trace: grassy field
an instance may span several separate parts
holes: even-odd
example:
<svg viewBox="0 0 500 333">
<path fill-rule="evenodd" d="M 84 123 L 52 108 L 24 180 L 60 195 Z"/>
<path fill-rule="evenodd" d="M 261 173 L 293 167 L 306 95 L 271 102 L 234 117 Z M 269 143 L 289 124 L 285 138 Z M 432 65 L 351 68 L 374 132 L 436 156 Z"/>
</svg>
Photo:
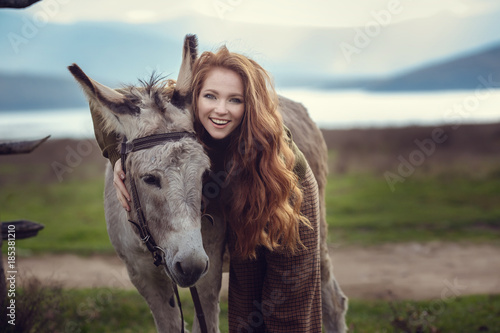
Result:
<svg viewBox="0 0 500 333">
<path fill-rule="evenodd" d="M 337 243 L 354 243 L 362 245 L 368 245 L 392 242 L 402 242 L 415 241 L 420 242 L 435 241 L 498 242 L 500 233 L 500 177 L 494 176 L 477 179 L 448 175 L 444 177 L 437 176 L 417 177 L 409 179 L 399 186 L 395 192 L 390 191 L 385 179 L 368 174 L 331 175 L 327 189 L 327 219 L 330 229 L 330 241 Z"/>
<path fill-rule="evenodd" d="M 330 175 L 327 191 L 327 219 L 330 229 L 329 238 L 332 243 L 370 245 L 391 242 L 417 241 L 422 242 L 435 240 L 477 242 L 498 242 L 500 234 L 500 177 L 493 176 L 480 179 L 465 178 L 460 176 L 434 177 L 417 177 L 409 179 L 394 192 L 390 191 L 385 179 L 368 174 Z M 45 224 L 40 236 L 18 242 L 19 253 L 27 255 L 51 252 L 85 254 L 113 252 L 106 231 L 102 202 L 103 182 L 100 175 L 95 178 L 82 181 L 72 180 L 40 186 L 36 184 L 12 184 L 1 187 L 0 200 L 3 208 L 0 217 L 4 221 L 24 218 Z"/>
<path fill-rule="evenodd" d="M 413 128 L 401 130 L 326 131 L 325 135 L 330 151 L 330 173 L 327 191 L 327 218 L 330 230 L 329 241 L 334 244 L 367 246 L 395 242 L 427 242 L 436 240 L 454 242 L 500 244 L 500 124 L 450 131 L 448 143 L 436 147 L 435 152 L 400 182 L 391 185 L 387 180 L 387 171 L 397 175 L 401 159 L 408 159 L 416 150 L 414 139 L 424 140 L 432 128 Z M 37 237 L 16 243 L 17 255 L 27 256 L 45 253 L 105 254 L 114 252 L 107 236 L 102 205 L 103 179 L 103 161 L 97 148 L 77 159 L 70 154 L 78 149 L 78 141 L 65 140 L 46 143 L 30 156 L 0 157 L 0 220 L 29 219 L 46 225 Z M 479 295 L 456 298 L 452 303 L 439 300 L 421 302 L 403 301 L 399 302 L 351 300 L 348 321 L 352 332 L 499 332 L 500 296 Z M 154 332 L 154 326 L 149 310 L 137 292 L 106 289 L 64 290 L 57 302 L 58 313 L 45 312 L 55 317 L 59 315 L 64 319 L 51 321 L 63 327 L 50 332 Z M 192 319 L 192 307 L 187 294 L 183 294 L 185 310 Z M 66 166 L 65 174 L 57 174 L 54 164 Z M 221 324 L 225 325 L 226 308 L 222 310 Z M 228 328 L 221 326 L 223 333 Z"/>
<path fill-rule="evenodd" d="M 429 143 L 429 138 L 434 128 L 413 127 L 401 129 L 381 129 L 324 131 L 324 136 L 330 151 L 329 164 L 330 174 L 326 192 L 330 242 L 345 244 L 377 244 L 389 242 L 437 240 L 475 242 L 498 242 L 500 232 L 500 124 L 484 125 L 464 125 L 456 129 L 449 127 L 442 128 L 448 140 L 432 147 L 432 154 L 424 154 L 416 141 Z M 30 155 L 0 156 L 0 220 L 27 219 L 40 222 L 46 226 L 39 236 L 19 243 L 21 253 L 34 254 L 45 252 L 68 252 L 80 254 L 113 252 L 106 233 L 102 204 L 104 158 L 93 141 L 50 140 Z M 411 172 L 402 174 L 401 160 L 411 161 L 411 156 L 419 152 L 425 158 L 420 164 L 411 166 Z"/>
<path fill-rule="evenodd" d="M 462 173 L 452 172 L 425 175 L 417 174 L 398 184 L 396 190 L 392 191 L 383 175 L 360 171 L 340 173 L 331 173 L 326 191 L 327 215 L 330 243 L 370 245 L 392 242 L 402 242 L 413 241 L 424 242 L 436 240 L 459 242 L 499 242 L 500 229 L 500 173 L 492 172 L 480 177 L 466 176 Z M 102 170 L 94 173 L 86 169 L 98 169 L 93 165 L 81 165 L 74 175 L 63 181 L 48 182 L 42 185 L 38 182 L 11 182 L 7 180 L 21 178 L 22 171 L 14 165 L 2 164 L 0 168 L 0 178 L 4 180 L 0 194 L 1 207 L 0 220 L 29 219 L 46 225 L 40 236 L 17 243 L 21 256 L 48 252 L 85 254 L 102 253 L 113 253 L 106 231 L 102 202 L 103 184 Z M 32 177 L 45 172 L 41 166 L 30 171 Z"/>
<path fill-rule="evenodd" d="M 11 185 L 2 188 L 1 198 L 3 209 L 0 218 L 5 221 L 20 219 L 26 219 L 42 223 L 45 227 L 37 237 L 19 241 L 17 245 L 19 255 L 29 255 L 49 252 L 54 253 L 73 253 L 85 255 L 95 253 L 114 253 L 107 234 L 103 208 L 103 185 L 102 176 L 95 179 L 80 181 L 69 180 L 59 183 L 52 183 L 41 186 L 35 184 Z"/>
<path fill-rule="evenodd" d="M 394 332 L 425 333 L 448 332 L 499 332 L 500 322 L 500 295 L 492 296 L 479 295 L 455 298 L 447 300 L 415 301 L 399 301 L 395 302 L 351 300 L 347 320 L 352 333 L 366 332 L 387 333 Z M 29 291 L 31 298 L 41 298 L 35 311 L 39 323 L 46 323 L 46 325 L 35 326 L 33 331 L 39 333 L 47 332 L 116 333 L 155 332 L 154 323 L 146 303 L 136 291 L 123 291 L 102 288 L 69 290 L 63 292 L 59 289 L 45 290 L 33 287 Z M 188 291 L 181 290 L 181 301 L 186 323 L 191 327 L 194 314 L 194 310 Z M 227 323 L 227 302 L 223 299 L 221 303 L 221 333 L 228 332 Z M 12 332 L 7 324 L 1 332 Z M 18 300 L 18 313 L 22 316 L 21 305 Z M 28 291 L 22 291 L 19 299 Z"/>
</svg>

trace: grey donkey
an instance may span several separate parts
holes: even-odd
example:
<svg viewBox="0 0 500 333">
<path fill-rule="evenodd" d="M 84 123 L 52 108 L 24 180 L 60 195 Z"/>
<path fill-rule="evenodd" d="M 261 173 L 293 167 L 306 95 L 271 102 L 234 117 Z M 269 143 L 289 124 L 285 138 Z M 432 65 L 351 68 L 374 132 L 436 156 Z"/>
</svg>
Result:
<svg viewBox="0 0 500 333">
<path fill-rule="evenodd" d="M 164 253 L 163 264 L 159 267 L 154 266 L 150 254 L 116 198 L 112 168 L 108 165 L 105 178 L 105 215 L 109 237 L 120 258 L 125 262 L 131 281 L 148 303 L 153 315 L 158 332 L 180 332 L 182 325 L 179 309 L 174 300 L 172 282 L 184 287 L 196 284 L 199 294 L 209 332 L 219 332 L 219 302 L 225 246 L 225 221 L 216 215 L 211 222 L 203 221 L 200 210 L 202 194 L 202 176 L 209 167 L 209 160 L 200 143 L 188 137 L 177 141 L 132 153 L 127 160 L 127 177 L 135 180 L 151 234 Z M 92 112 L 98 112 L 103 119 L 107 130 L 126 136 L 130 140 L 155 134 L 184 131 L 193 132 L 193 121 L 189 103 L 190 86 L 193 64 L 197 57 L 197 44 L 195 36 L 189 35 L 185 39 L 182 62 L 174 94 L 166 94 L 163 86 L 152 82 L 142 87 L 129 87 L 113 90 L 91 79 L 76 65 L 70 66 L 70 70 L 83 89 L 89 101 Z M 347 309 L 347 299 L 335 280 L 326 242 L 327 229 L 324 198 L 327 172 L 327 149 L 321 133 L 302 105 L 280 97 L 281 110 L 285 124 L 292 132 L 296 143 L 306 157 L 317 179 L 321 206 L 321 261 L 323 320 L 325 330 L 330 333 L 347 331 L 344 315 Z M 199 322 L 194 319 L 193 332 L 200 332 Z"/>
</svg>

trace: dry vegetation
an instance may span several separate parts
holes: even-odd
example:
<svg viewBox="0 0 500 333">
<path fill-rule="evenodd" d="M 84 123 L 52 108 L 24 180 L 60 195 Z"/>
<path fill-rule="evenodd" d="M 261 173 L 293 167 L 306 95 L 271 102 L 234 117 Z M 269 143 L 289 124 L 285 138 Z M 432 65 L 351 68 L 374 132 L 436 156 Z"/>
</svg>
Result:
<svg viewBox="0 0 500 333">
<path fill-rule="evenodd" d="M 425 156 L 425 162 L 417 168 L 420 173 L 441 173 L 453 171 L 481 177 L 485 174 L 500 173 L 500 123 L 492 124 L 431 127 L 424 127 L 416 126 L 401 128 L 373 129 L 323 130 L 323 134 L 327 143 L 329 150 L 334 152 L 334 156 L 330 160 L 330 171 L 336 173 L 361 172 L 373 172 L 377 174 L 382 174 L 386 171 L 395 171 L 401 162 L 397 157 L 401 156 L 407 160 L 412 152 L 421 149 L 414 141 L 427 142 L 433 138 L 433 131 L 442 131 L 440 137 L 443 143 L 435 143 L 434 153 Z"/>
<path fill-rule="evenodd" d="M 330 153 L 330 172 L 336 174 L 368 172 L 377 175 L 382 175 L 387 171 L 396 172 L 400 163 L 399 156 L 407 160 L 412 152 L 421 150 L 415 141 L 432 140 L 432 131 L 443 130 L 441 138 L 446 140 L 441 143 L 435 143 L 435 148 L 432 154 L 426 155 L 424 163 L 416 168 L 419 173 L 441 174 L 451 172 L 463 173 L 475 177 L 500 174 L 500 123 L 494 124 L 462 125 L 457 128 L 451 126 L 431 127 L 414 126 L 401 128 L 329 130 L 322 130 Z M 103 172 L 106 161 L 101 155 L 100 151 L 93 139 L 82 141 L 65 139 L 61 140 L 50 139 L 30 155 L 0 156 L 0 166 L 15 165 L 18 170 L 23 170 L 23 176 L 7 179 L 1 177 L 0 181 L 39 182 L 56 182 L 60 180 L 54 169 L 59 165 L 68 167 L 62 176 L 65 180 L 71 178 L 84 179 L 95 176 L 95 172 Z"/>
</svg>

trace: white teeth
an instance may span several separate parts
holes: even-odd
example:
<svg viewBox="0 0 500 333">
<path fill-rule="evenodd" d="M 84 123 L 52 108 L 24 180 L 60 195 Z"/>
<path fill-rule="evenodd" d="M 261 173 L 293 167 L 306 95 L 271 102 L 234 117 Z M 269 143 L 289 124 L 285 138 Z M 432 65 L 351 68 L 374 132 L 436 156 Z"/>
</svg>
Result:
<svg viewBox="0 0 500 333">
<path fill-rule="evenodd" d="M 211 121 L 218 125 L 224 125 L 228 123 L 230 122 L 227 120 L 223 120 L 215 119 L 211 118 Z"/>
</svg>

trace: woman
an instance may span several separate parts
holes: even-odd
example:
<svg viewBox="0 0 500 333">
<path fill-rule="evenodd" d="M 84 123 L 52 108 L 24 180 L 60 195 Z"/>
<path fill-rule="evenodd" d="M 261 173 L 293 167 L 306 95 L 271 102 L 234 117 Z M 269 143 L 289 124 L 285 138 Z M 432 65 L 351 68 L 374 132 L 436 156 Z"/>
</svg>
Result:
<svg viewBox="0 0 500 333">
<path fill-rule="evenodd" d="M 290 133 L 284 126 L 278 110 L 278 99 L 267 72 L 253 60 L 222 47 L 218 52 L 204 52 L 195 63 L 192 86 L 194 125 L 199 138 L 204 144 L 212 163 L 211 173 L 204 181 L 204 202 L 208 211 L 222 213 L 228 224 L 227 240 L 230 253 L 230 268 L 228 312 L 230 332 L 321 332 L 321 313 L 319 245 L 319 209 L 317 184 L 305 158 L 292 141 Z M 130 198 L 123 183 L 125 176 L 115 153 L 116 143 L 108 144 L 100 142 L 105 156 L 109 156 L 114 168 L 117 195 L 124 208 L 128 210 Z"/>
</svg>

